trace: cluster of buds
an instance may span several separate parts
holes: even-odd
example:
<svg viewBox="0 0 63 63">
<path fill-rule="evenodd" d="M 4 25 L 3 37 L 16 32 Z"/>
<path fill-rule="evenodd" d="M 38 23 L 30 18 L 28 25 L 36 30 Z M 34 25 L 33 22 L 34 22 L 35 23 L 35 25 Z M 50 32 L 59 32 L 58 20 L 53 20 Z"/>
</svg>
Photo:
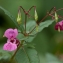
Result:
<svg viewBox="0 0 63 63">
<path fill-rule="evenodd" d="M 16 50 L 19 45 L 20 42 L 19 41 L 16 37 L 17 37 L 18 33 L 17 29 L 13 29 L 9 28 L 11 29 L 7 29 L 4 34 L 4 37 L 8 38 L 7 41 L 8 42 L 4 44 L 3 49 L 4 50 L 8 51 L 12 51 Z"/>
<path fill-rule="evenodd" d="M 36 25 L 36 30 L 38 33 L 38 22 L 37 24 L 38 19 L 38 15 L 36 10 L 36 6 L 32 6 L 27 12 L 21 5 L 18 10 L 18 11 L 17 23 L 20 25 L 22 22 L 21 18 L 22 20 L 21 9 L 22 9 L 25 15 L 24 26 L 25 30 L 25 34 L 23 35 L 27 35 L 26 32 L 26 26 L 27 16 L 30 17 L 32 17 L 29 13 L 32 8 L 34 8 L 34 14 L 33 18 L 35 19 Z"/>
</svg>

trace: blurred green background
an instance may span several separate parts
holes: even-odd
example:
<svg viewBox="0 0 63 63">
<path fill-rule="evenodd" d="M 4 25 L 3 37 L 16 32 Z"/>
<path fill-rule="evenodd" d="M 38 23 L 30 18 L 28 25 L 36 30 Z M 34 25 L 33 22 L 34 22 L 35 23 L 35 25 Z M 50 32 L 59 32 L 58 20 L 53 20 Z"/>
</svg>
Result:
<svg viewBox="0 0 63 63">
<path fill-rule="evenodd" d="M 57 57 L 61 60 L 63 60 L 63 55 L 62 57 L 63 51 L 63 32 L 60 32 L 60 33 L 54 29 L 55 23 L 54 23 L 47 28 L 43 29 L 43 31 L 39 33 L 38 34 L 36 38 L 34 39 L 33 43 L 37 44 L 35 45 L 37 52 L 38 50 L 40 61 L 42 63 L 42 62 L 45 63 L 46 62 L 45 55 L 45 54 L 49 53 L 52 54 Z M 37 21 L 39 21 L 46 15 L 47 11 L 49 11 L 52 7 L 56 7 L 56 9 L 62 8 L 63 6 L 63 0 L 0 0 L 0 6 L 1 6 L 7 10 L 16 18 L 17 18 L 17 15 L 18 7 L 21 6 L 25 9 L 27 10 L 32 6 L 36 6 L 39 18 L 39 20 Z M 0 10 L 0 43 L 4 43 L 3 42 L 5 43 L 6 39 L 4 38 L 3 37 L 4 32 L 7 28 L 11 28 L 11 27 L 15 28 L 15 27 L 14 23 L 10 20 L 11 19 L 7 17 L 9 16 L 6 16 L 2 10 Z M 63 11 L 59 11 L 58 14 L 61 15 L 59 14 L 63 15 Z M 24 15 L 22 12 L 22 17 L 24 20 Z M 49 18 L 46 18 L 46 20 L 49 19 L 51 19 L 51 17 L 47 17 Z M 31 10 L 31 13 L 33 13 L 33 10 Z"/>
</svg>

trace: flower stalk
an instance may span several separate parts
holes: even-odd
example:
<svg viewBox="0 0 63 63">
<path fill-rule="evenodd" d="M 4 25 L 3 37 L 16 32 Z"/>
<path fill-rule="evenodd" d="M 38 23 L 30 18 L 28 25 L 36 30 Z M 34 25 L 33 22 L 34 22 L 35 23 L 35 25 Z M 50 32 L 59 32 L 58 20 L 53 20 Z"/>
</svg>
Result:
<svg viewBox="0 0 63 63">
<path fill-rule="evenodd" d="M 12 62 L 16 54 L 21 47 L 22 47 L 24 40 L 22 40 L 20 45 L 19 45 L 17 49 L 14 53 L 10 59 L 10 63 Z"/>
</svg>

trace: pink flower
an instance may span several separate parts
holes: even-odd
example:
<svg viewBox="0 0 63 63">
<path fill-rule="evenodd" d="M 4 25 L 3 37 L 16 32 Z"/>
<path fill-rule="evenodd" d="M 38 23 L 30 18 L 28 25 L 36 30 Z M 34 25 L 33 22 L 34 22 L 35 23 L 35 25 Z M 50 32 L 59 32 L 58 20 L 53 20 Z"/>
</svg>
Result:
<svg viewBox="0 0 63 63">
<path fill-rule="evenodd" d="M 4 34 L 4 36 L 8 38 L 8 39 L 12 39 L 16 38 L 18 34 L 18 30 L 17 29 L 13 29 L 9 28 L 11 29 L 7 29 Z"/>
<path fill-rule="evenodd" d="M 56 30 L 60 30 L 58 31 L 63 30 L 63 20 L 61 21 L 57 23 L 56 22 L 55 29 Z"/>
<path fill-rule="evenodd" d="M 4 36 L 8 38 L 7 43 L 4 44 L 3 49 L 3 50 L 12 51 L 16 50 L 20 43 L 18 39 L 16 38 L 18 34 L 18 30 L 17 29 L 13 29 L 9 28 L 11 29 L 7 29 L 4 34 Z"/>
<path fill-rule="evenodd" d="M 13 43 L 9 42 L 8 42 L 4 44 L 3 49 L 4 50 L 9 51 L 13 51 L 17 49 L 17 45 Z"/>
</svg>

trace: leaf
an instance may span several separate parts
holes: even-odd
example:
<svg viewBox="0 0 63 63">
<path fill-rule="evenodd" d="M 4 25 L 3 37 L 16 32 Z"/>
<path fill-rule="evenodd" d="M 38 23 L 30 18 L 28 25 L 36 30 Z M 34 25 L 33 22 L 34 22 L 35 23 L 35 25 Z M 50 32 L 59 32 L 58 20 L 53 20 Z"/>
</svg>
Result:
<svg viewBox="0 0 63 63">
<path fill-rule="evenodd" d="M 36 44 L 30 43 L 27 42 L 26 45 L 28 48 L 35 48 L 34 44 L 35 45 Z"/>
<path fill-rule="evenodd" d="M 19 40 L 25 40 L 26 38 L 23 34 L 19 33 L 17 37 Z"/>
<path fill-rule="evenodd" d="M 47 62 L 50 63 L 63 63 L 63 62 L 61 62 L 58 58 L 51 54 L 47 53 L 46 56 Z"/>
<path fill-rule="evenodd" d="M 0 63 L 8 63 L 9 60 L 11 56 L 9 53 L 0 49 Z"/>
<path fill-rule="evenodd" d="M 47 20 L 45 21 L 40 23 L 39 27 L 39 31 L 37 32 L 41 32 L 44 28 L 49 26 L 50 25 L 55 21 L 53 20 Z"/>
<path fill-rule="evenodd" d="M 28 36 L 30 37 L 26 37 L 28 38 L 24 41 L 28 42 L 32 42 L 35 37 L 34 35 L 34 37 Z"/>
<path fill-rule="evenodd" d="M 33 36 L 29 36 L 25 37 L 23 34 L 19 33 L 17 37 L 19 40 L 25 40 L 27 42 L 32 42 L 32 41 L 35 37 L 37 35 Z"/>
<path fill-rule="evenodd" d="M 11 57 L 10 53 L 8 51 L 4 51 L 3 48 L 3 44 L 0 44 L 0 60 L 3 59 L 7 59 Z"/>
<path fill-rule="evenodd" d="M 22 63 L 20 62 L 25 63 L 39 63 L 39 59 L 37 53 L 38 52 L 34 49 L 30 48 L 23 48 L 25 49 L 20 49 L 17 53 L 15 57 L 18 63 Z M 19 58 L 19 59 L 18 60 L 18 58 Z"/>
<path fill-rule="evenodd" d="M 26 25 L 26 28 L 27 32 L 31 31 L 36 25 L 36 21 L 32 20 L 30 21 L 28 21 Z"/>
<path fill-rule="evenodd" d="M 36 35 L 24 36 L 23 34 L 19 33 L 17 37 L 19 40 L 25 40 L 27 42 L 32 42 L 32 41 Z M 19 29 L 18 31 L 20 31 Z"/>
<path fill-rule="evenodd" d="M 33 30 L 32 34 L 37 34 L 35 33 L 41 32 L 44 28 L 49 26 L 50 25 L 55 21 L 53 20 L 47 20 L 45 21 L 40 23 L 38 27 L 38 32 L 37 32 L 35 28 L 34 31 Z M 36 22 L 32 20 L 33 21 L 29 21 L 27 24 L 27 31 L 31 31 L 36 25 Z"/>
<path fill-rule="evenodd" d="M 23 30 L 24 29 L 22 25 L 20 27 L 18 24 L 16 20 L 11 14 L 11 12 L 10 14 L 7 10 L 0 6 L 0 10 L 1 9 L 6 13 L 4 14 L 8 15 L 18 28 L 18 30 L 19 28 L 22 32 Z"/>
</svg>

